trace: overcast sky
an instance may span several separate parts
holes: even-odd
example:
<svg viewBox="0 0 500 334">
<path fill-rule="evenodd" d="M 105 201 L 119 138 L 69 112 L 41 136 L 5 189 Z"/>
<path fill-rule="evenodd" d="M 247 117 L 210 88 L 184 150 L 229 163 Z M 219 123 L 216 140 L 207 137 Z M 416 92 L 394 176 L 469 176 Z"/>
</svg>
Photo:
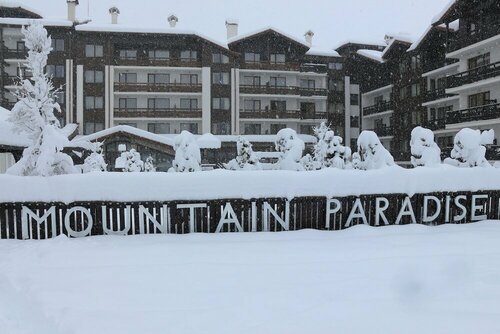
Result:
<svg viewBox="0 0 500 334">
<path fill-rule="evenodd" d="M 331 48 L 346 40 L 381 41 L 386 33 L 400 34 L 405 33 L 417 38 L 425 31 L 433 17 L 446 6 L 449 0 L 273 0 L 81 0 L 76 13 L 78 17 L 86 17 L 89 8 L 91 18 L 97 23 L 110 23 L 108 9 L 113 5 L 118 7 L 121 12 L 118 24 L 167 27 L 167 16 L 174 12 L 179 18 L 178 29 L 194 30 L 222 42 L 226 41 L 225 18 L 237 19 L 240 25 L 239 30 L 241 34 L 269 26 L 273 26 L 300 38 L 309 28 L 315 32 L 314 45 L 325 48 Z M 20 0 L 20 2 L 40 11 L 47 17 L 66 17 L 66 0 Z"/>
</svg>

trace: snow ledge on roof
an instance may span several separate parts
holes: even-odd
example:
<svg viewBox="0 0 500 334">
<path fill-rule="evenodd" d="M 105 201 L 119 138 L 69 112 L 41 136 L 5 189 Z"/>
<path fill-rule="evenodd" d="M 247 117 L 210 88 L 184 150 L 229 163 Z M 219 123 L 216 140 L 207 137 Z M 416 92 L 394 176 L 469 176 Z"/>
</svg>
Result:
<svg viewBox="0 0 500 334">
<path fill-rule="evenodd" d="M 367 58 L 371 59 L 380 63 L 384 62 L 383 58 L 382 57 L 382 51 L 379 51 L 367 49 L 361 49 L 357 51 L 357 55 L 358 54 Z"/>
<path fill-rule="evenodd" d="M 232 38 L 228 39 L 228 44 L 230 44 L 244 39 L 264 32 L 269 30 L 273 31 L 290 39 L 304 46 L 309 48 L 309 45 L 303 40 L 289 34 L 283 31 L 270 26 L 263 28 L 253 31 L 240 35 L 236 36 Z"/>
<path fill-rule="evenodd" d="M 335 57 L 340 57 L 339 53 L 336 51 L 332 49 L 328 49 L 319 47 L 312 46 L 306 53 L 306 55 L 313 56 Z"/>
</svg>

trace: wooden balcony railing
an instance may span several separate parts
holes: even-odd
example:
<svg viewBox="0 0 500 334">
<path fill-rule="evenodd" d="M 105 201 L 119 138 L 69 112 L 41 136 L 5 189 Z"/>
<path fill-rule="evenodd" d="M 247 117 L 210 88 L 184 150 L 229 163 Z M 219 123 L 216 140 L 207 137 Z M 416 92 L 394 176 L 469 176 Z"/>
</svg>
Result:
<svg viewBox="0 0 500 334">
<path fill-rule="evenodd" d="M 487 120 L 491 119 L 500 118 L 500 103 L 495 103 L 466 109 L 455 111 L 449 112 L 446 117 L 446 124 L 454 124 L 466 122 L 470 122 L 483 120 Z"/>
<path fill-rule="evenodd" d="M 290 110 L 274 110 L 264 109 L 262 110 L 240 110 L 239 114 L 240 118 L 245 119 L 260 119 L 258 118 L 267 119 L 290 119 L 288 118 L 297 119 L 327 119 L 327 113 L 323 111 L 312 111 Z"/>
<path fill-rule="evenodd" d="M 485 24 L 477 27 L 476 31 L 472 34 L 464 30 L 461 31 L 453 37 L 449 38 L 448 42 L 447 51 L 448 53 L 454 51 L 461 49 L 468 46 L 482 41 L 500 34 L 500 30 L 497 24 Z"/>
<path fill-rule="evenodd" d="M 202 85 L 194 83 L 185 84 L 181 83 L 132 83 L 114 82 L 114 90 L 117 92 L 187 92 L 200 93 L 202 90 Z"/>
<path fill-rule="evenodd" d="M 3 48 L 2 52 L 4 60 L 5 59 L 24 59 L 26 58 L 28 54 L 27 50 L 21 50 L 13 49 Z"/>
<path fill-rule="evenodd" d="M 165 59 L 143 58 L 136 58 L 138 59 L 130 58 L 123 58 L 115 57 L 114 61 L 114 65 L 121 66 L 157 66 L 180 67 L 199 67 L 201 71 L 202 62 L 199 60 L 192 60 L 170 59 Z"/>
<path fill-rule="evenodd" d="M 169 108 L 158 109 L 143 108 L 114 108 L 114 117 L 119 118 L 156 118 L 160 117 L 169 118 L 202 118 L 202 110 L 198 108 L 198 109 Z"/>
<path fill-rule="evenodd" d="M 482 66 L 462 72 L 456 74 L 451 76 L 447 77 L 447 88 L 453 88 L 483 80 L 494 77 L 500 76 L 500 61 L 494 63 Z"/>
<path fill-rule="evenodd" d="M 393 101 L 383 101 L 371 106 L 370 106 L 363 108 L 363 115 L 366 116 L 380 113 L 394 109 L 394 105 Z"/>
<path fill-rule="evenodd" d="M 438 119 L 424 120 L 421 125 L 422 127 L 427 128 L 434 131 L 439 130 L 445 129 L 446 125 L 446 118 L 440 118 L 442 119 Z"/>
<path fill-rule="evenodd" d="M 380 137 L 394 136 L 394 130 L 392 126 L 382 125 L 384 126 L 378 126 L 371 130 L 372 131 L 373 131 Z"/>
<path fill-rule="evenodd" d="M 424 102 L 428 102 L 433 101 L 452 96 L 451 94 L 446 94 L 446 88 L 444 87 L 440 88 L 439 88 L 432 90 L 426 91 L 423 98 L 424 98 Z"/>
<path fill-rule="evenodd" d="M 261 85 L 240 85 L 240 93 L 247 94 L 258 94 L 281 95 L 289 95 L 312 96 L 328 96 L 328 90 L 323 88 L 308 88 L 293 86 L 283 86 Z"/>
<path fill-rule="evenodd" d="M 278 70 L 295 71 L 299 71 L 300 69 L 300 64 L 295 62 L 276 63 L 272 63 L 268 61 L 260 61 L 258 62 L 242 62 L 240 66 L 241 69 L 246 69 L 269 70 Z"/>
</svg>

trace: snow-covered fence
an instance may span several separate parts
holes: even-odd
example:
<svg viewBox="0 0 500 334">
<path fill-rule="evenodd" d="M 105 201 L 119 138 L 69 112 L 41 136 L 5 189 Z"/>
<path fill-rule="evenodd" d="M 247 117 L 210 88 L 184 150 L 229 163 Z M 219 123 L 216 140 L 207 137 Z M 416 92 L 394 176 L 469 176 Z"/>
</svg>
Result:
<svg viewBox="0 0 500 334">
<path fill-rule="evenodd" d="M 489 219 L 500 219 L 500 191 L 481 191 L 477 192 L 443 192 L 413 195 L 399 194 L 370 195 L 335 197 L 298 197 L 291 199 L 281 198 L 233 199 L 194 201 L 138 202 L 75 202 L 67 204 L 63 203 L 0 203 L 0 239 L 45 239 L 62 234 L 74 237 L 80 237 L 98 235 L 124 235 L 170 233 L 178 234 L 198 232 L 207 233 L 229 232 L 290 231 L 303 229 L 340 230 L 360 224 L 375 226 L 382 226 L 420 223 L 430 225 L 438 225 L 448 223 L 467 223 Z"/>
</svg>

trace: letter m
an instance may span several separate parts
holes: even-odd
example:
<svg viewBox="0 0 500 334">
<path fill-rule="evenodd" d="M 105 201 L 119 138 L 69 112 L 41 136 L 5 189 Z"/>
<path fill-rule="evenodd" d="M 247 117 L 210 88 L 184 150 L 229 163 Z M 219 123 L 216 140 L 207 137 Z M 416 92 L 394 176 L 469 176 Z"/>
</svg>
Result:
<svg viewBox="0 0 500 334">
<path fill-rule="evenodd" d="M 29 224 L 31 220 L 35 220 L 38 225 L 46 224 L 49 217 L 51 217 L 52 237 L 55 237 L 57 232 L 56 227 L 56 213 L 54 205 L 44 212 L 44 214 L 40 217 L 30 209 L 24 206 L 23 205 L 21 214 L 22 218 L 21 220 L 22 226 L 22 239 L 29 239 Z"/>
</svg>

